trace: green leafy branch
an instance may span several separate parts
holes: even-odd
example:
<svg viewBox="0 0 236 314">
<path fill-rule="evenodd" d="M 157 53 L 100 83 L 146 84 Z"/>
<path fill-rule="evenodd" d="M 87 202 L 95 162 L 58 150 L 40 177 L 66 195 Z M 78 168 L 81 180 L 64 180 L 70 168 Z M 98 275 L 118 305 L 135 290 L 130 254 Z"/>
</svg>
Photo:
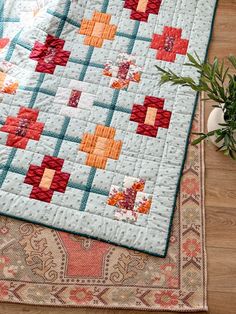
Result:
<svg viewBox="0 0 236 314">
<path fill-rule="evenodd" d="M 217 103 L 212 106 L 223 109 L 225 124 L 220 124 L 220 128 L 207 133 L 194 133 L 200 136 L 192 142 L 193 146 L 212 136 L 216 137 L 215 143 L 221 143 L 221 146 L 217 149 L 224 152 L 224 154 L 236 160 L 236 83 L 236 75 L 231 75 L 229 72 L 229 67 L 225 67 L 224 60 L 221 64 L 215 56 L 213 63 L 207 62 L 202 63 L 199 57 L 195 52 L 195 55 L 187 54 L 188 58 L 188 62 L 183 65 L 194 68 L 199 75 L 199 79 L 195 80 L 188 76 L 179 76 L 170 69 L 165 70 L 158 66 L 155 67 L 162 73 L 160 83 L 160 85 L 170 82 L 173 85 L 179 85 L 191 88 L 193 90 L 199 92 L 204 92 L 206 96 L 206 100 L 213 100 Z M 234 69 L 236 69 L 236 56 L 228 56 L 228 60 Z"/>
</svg>

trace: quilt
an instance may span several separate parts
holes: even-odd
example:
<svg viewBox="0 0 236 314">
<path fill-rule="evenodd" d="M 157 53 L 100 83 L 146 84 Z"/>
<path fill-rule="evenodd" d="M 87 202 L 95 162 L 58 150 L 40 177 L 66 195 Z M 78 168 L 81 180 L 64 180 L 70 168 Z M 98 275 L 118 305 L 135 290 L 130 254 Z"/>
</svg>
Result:
<svg viewBox="0 0 236 314">
<path fill-rule="evenodd" d="M 19 218 L 128 247 L 162 257 L 166 256 L 179 179 L 185 155 L 187 140 L 196 101 L 196 94 L 191 90 L 168 85 L 159 86 L 160 77 L 154 65 L 169 68 L 179 74 L 197 76 L 191 69 L 183 67 L 187 52 L 196 52 L 204 60 L 209 40 L 216 1 L 187 0 L 138 1 L 98 0 L 80 1 L 54 0 L 35 17 L 33 24 L 23 28 L 11 41 L 2 39 L 2 56 L 0 78 L 0 88 L 2 99 L 0 110 L 0 193 L 1 213 L 8 216 Z"/>
</svg>

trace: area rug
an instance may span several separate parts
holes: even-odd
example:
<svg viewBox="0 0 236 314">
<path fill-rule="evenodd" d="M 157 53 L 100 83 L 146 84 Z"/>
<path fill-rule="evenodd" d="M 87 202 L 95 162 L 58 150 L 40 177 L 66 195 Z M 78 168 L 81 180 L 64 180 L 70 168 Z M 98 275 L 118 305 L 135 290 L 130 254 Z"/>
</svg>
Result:
<svg viewBox="0 0 236 314">
<path fill-rule="evenodd" d="M 204 232 L 205 225 L 204 218 L 204 178 L 203 147 L 189 145 L 187 159 L 185 163 L 170 239 L 170 244 L 166 258 L 160 258 L 130 250 L 102 242 L 54 230 L 41 226 L 4 217 L 0 217 L 0 301 L 5 302 L 35 304 L 55 306 L 66 306 L 137 309 L 149 310 L 196 311 L 207 310 L 205 237 Z M 201 107 L 193 122 L 193 131 L 199 131 L 202 127 Z"/>
<path fill-rule="evenodd" d="M 185 154 L 186 144 L 196 100 L 196 93 L 188 89 L 168 85 L 159 87 L 160 78 L 155 65 L 169 68 L 182 75 L 198 75 L 188 68 L 183 67 L 187 52 L 197 52 L 200 58 L 204 59 L 210 37 L 215 1 L 194 0 L 190 1 L 175 0 L 155 1 L 81 0 L 77 1 L 53 0 L 36 16 L 32 25 L 23 28 L 5 48 L 1 81 L 1 92 L 5 93 L 0 108 L 0 176 L 0 201 L 2 214 L 113 243 L 162 257 L 166 256 L 179 180 Z"/>
</svg>

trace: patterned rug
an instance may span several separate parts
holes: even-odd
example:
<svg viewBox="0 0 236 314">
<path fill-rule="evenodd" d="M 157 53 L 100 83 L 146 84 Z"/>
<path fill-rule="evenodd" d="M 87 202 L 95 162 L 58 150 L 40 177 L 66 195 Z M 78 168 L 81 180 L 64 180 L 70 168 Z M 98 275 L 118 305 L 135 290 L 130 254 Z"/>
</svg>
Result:
<svg viewBox="0 0 236 314">
<path fill-rule="evenodd" d="M 4 217 L 0 218 L 0 299 L 4 302 L 9 302 L 58 306 L 76 306 L 154 310 L 189 311 L 206 310 L 206 266 L 204 224 L 204 179 L 203 146 L 189 146 L 187 159 L 185 163 L 177 205 L 174 217 L 169 249 L 166 258 L 160 258 L 89 239 Z M 197 112 L 193 124 L 193 131 L 199 131 L 202 127 L 201 113 Z"/>
<path fill-rule="evenodd" d="M 172 220 L 189 130 L 196 101 L 196 92 L 187 88 L 167 85 L 159 86 L 160 76 L 155 66 L 168 68 L 179 74 L 198 77 L 200 73 L 183 65 L 187 60 L 187 53 L 198 52 L 199 58 L 204 59 L 209 41 L 216 0 L 207 3 L 203 0 L 167 0 L 163 1 L 143 0 L 77 0 L 52 0 L 33 17 L 33 25 L 25 26 L 10 42 L 6 37 L 1 40 L 3 58 L 0 64 L 0 91 L 1 95 L 0 122 L 0 214 L 21 219 L 57 229 L 91 237 L 165 258 L 169 243 Z"/>
</svg>

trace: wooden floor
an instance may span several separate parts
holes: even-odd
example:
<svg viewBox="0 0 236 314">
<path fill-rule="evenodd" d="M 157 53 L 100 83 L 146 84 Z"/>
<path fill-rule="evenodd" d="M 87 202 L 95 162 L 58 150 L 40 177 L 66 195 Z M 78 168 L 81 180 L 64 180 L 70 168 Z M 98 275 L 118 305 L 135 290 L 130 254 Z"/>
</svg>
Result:
<svg viewBox="0 0 236 314">
<path fill-rule="evenodd" d="M 236 161 L 232 161 L 215 151 L 212 145 L 208 144 L 206 147 L 206 226 L 208 262 L 208 273 L 209 283 L 208 287 L 209 295 L 209 314 L 236 314 Z M 209 53 L 210 60 L 215 55 L 222 58 L 230 54 L 236 55 L 236 0 L 220 0 L 219 3 L 216 17 L 212 41 Z M 34 314 L 75 314 L 121 314 L 130 313 L 135 314 L 148 313 L 139 311 L 109 310 L 88 309 L 41 307 L 7 304 L 0 304 L 0 314 L 21 314 L 25 313 Z M 209 105 L 206 109 L 206 118 L 210 111 Z"/>
</svg>

